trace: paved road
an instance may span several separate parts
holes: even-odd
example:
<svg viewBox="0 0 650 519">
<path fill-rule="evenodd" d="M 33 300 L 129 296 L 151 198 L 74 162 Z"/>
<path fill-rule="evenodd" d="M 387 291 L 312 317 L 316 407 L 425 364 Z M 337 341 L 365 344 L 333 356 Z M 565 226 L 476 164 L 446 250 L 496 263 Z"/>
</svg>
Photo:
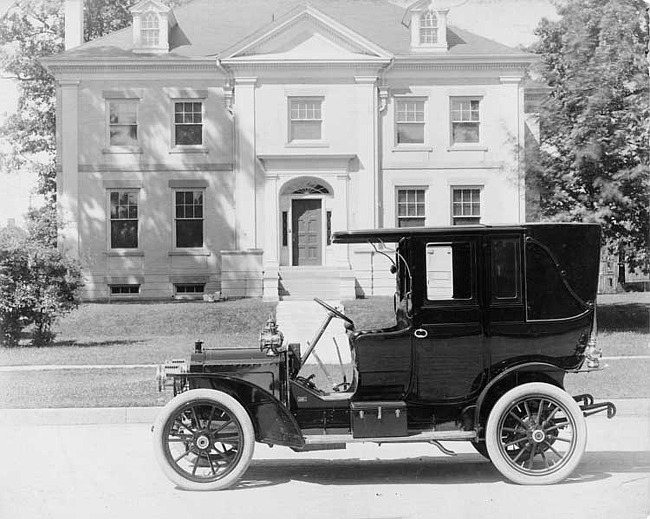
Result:
<svg viewBox="0 0 650 519">
<path fill-rule="evenodd" d="M 341 519 L 444 518 L 496 518 L 647 519 L 650 511 L 650 423 L 647 415 L 622 415 L 609 422 L 603 417 L 590 417 L 588 451 L 573 478 L 562 484 L 549 487 L 520 487 L 507 482 L 467 444 L 445 443 L 460 453 L 455 459 L 440 455 L 433 446 L 353 445 L 348 450 L 297 454 L 285 448 L 257 446 L 254 460 L 243 480 L 234 489 L 212 493 L 187 492 L 177 489 L 162 475 L 153 457 L 148 424 L 55 425 L 29 426 L 17 416 L 4 421 L 0 434 L 0 517 L 4 519 L 147 518 L 165 519 L 183 517 Z"/>
</svg>

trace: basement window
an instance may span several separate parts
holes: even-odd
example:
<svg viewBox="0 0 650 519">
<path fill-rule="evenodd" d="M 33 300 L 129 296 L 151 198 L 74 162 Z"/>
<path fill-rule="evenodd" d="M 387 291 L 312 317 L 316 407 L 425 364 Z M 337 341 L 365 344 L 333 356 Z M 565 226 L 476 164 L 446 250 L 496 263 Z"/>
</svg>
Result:
<svg viewBox="0 0 650 519">
<path fill-rule="evenodd" d="M 110 291 L 111 295 L 136 295 L 140 293 L 140 284 L 127 284 L 125 285 L 110 285 Z"/>
<path fill-rule="evenodd" d="M 203 294 L 205 290 L 205 284 L 174 284 L 176 295 L 186 295 L 199 294 Z"/>
</svg>

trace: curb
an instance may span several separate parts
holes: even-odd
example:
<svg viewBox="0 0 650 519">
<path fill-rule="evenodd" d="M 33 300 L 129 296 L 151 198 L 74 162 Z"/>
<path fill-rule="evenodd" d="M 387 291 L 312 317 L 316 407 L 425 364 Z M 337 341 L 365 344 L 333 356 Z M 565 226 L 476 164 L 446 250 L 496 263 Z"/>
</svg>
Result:
<svg viewBox="0 0 650 519">
<path fill-rule="evenodd" d="M 61 408 L 39 409 L 0 409 L 0 423 L 7 423 L 20 424 L 20 426 L 51 426 L 74 425 L 119 425 L 152 424 L 162 407 L 114 407 L 112 408 Z M 647 417 L 650 424 L 650 399 L 617 399 L 611 401 L 617 406 L 617 417 Z M 588 418 L 588 420 L 601 419 L 606 419 L 605 413 Z"/>
</svg>

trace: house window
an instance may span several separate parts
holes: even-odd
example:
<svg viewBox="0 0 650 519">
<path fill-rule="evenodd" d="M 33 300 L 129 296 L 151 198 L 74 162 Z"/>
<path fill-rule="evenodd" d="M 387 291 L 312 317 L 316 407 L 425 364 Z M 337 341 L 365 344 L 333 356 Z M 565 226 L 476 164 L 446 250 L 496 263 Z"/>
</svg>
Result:
<svg viewBox="0 0 650 519">
<path fill-rule="evenodd" d="M 142 45 L 148 47 L 154 47 L 159 45 L 160 31 L 160 24 L 158 16 L 152 12 L 148 12 L 142 17 L 141 24 L 141 37 Z"/>
<path fill-rule="evenodd" d="M 283 210 L 282 215 L 282 246 L 288 246 L 288 212 Z"/>
<path fill-rule="evenodd" d="M 426 11 L 420 18 L 420 45 L 430 45 L 438 43 L 438 22 L 436 14 L 430 11 Z"/>
<path fill-rule="evenodd" d="M 396 138 L 397 144 L 424 144 L 425 125 L 424 112 L 425 99 L 397 99 L 396 108 Z"/>
<path fill-rule="evenodd" d="M 326 214 L 326 229 L 327 241 L 327 245 L 331 245 L 332 243 L 332 211 L 327 211 Z"/>
<path fill-rule="evenodd" d="M 110 249 L 134 249 L 138 248 L 138 192 L 133 190 L 117 190 L 109 192 L 110 214 Z"/>
<path fill-rule="evenodd" d="M 119 101 L 109 101 L 109 140 L 110 146 L 138 146 L 137 101 L 129 101 L 121 100 Z"/>
<path fill-rule="evenodd" d="M 466 225 L 479 224 L 481 217 L 480 188 L 452 188 L 452 225 Z"/>
<path fill-rule="evenodd" d="M 205 290 L 205 284 L 196 284 L 174 284 L 175 290 L 176 295 L 194 294 L 203 294 Z"/>
<path fill-rule="evenodd" d="M 194 145 L 203 145 L 203 123 L 202 102 L 191 101 L 193 102 L 176 102 L 174 112 L 174 132 L 175 145 L 179 146 Z"/>
<path fill-rule="evenodd" d="M 194 248 L 203 247 L 204 242 L 203 231 L 204 220 L 203 213 L 203 190 L 192 190 L 190 191 L 175 191 L 175 242 L 177 248 Z"/>
<path fill-rule="evenodd" d="M 453 144 L 480 143 L 480 100 L 467 98 L 451 98 L 451 118 L 452 130 L 451 140 Z"/>
<path fill-rule="evenodd" d="M 398 189 L 397 196 L 397 223 L 398 227 L 420 227 L 425 225 L 425 189 Z"/>
<path fill-rule="evenodd" d="M 301 140 L 320 140 L 322 136 L 321 128 L 322 124 L 322 115 L 321 110 L 322 100 L 319 98 L 291 98 L 289 101 L 289 137 L 290 141 Z"/>
<path fill-rule="evenodd" d="M 140 293 L 140 285 L 136 284 L 128 284 L 124 285 L 110 285 L 110 291 L 111 295 L 132 295 Z"/>
</svg>

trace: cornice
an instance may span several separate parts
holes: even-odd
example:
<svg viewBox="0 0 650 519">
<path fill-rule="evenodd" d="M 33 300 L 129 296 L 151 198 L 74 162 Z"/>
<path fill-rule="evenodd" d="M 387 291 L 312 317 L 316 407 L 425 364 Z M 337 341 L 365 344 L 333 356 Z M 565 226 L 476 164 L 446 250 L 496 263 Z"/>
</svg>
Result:
<svg viewBox="0 0 650 519">
<path fill-rule="evenodd" d="M 66 73 L 84 73 L 89 74 L 96 73 L 119 72 L 218 72 L 219 68 L 216 59 L 178 59 L 160 60 L 103 58 L 91 59 L 68 59 L 41 60 L 47 69 L 54 75 Z"/>
<path fill-rule="evenodd" d="M 228 171 L 233 171 L 234 168 L 232 163 L 204 163 L 176 165 L 172 164 L 146 164 L 118 165 L 95 163 L 91 164 L 85 163 L 81 163 L 78 168 L 79 173 L 98 173 L 153 172 L 174 172 L 197 171 L 205 172 Z"/>
<path fill-rule="evenodd" d="M 308 59 L 264 59 L 252 58 L 237 58 L 220 60 L 220 64 L 233 70 L 240 69 L 259 69 L 263 70 L 278 69 L 331 69 L 338 68 L 353 69 L 362 67 L 366 68 L 371 67 L 381 68 L 389 64 L 391 60 L 383 58 L 362 58 L 340 59 L 306 60 Z"/>
</svg>

